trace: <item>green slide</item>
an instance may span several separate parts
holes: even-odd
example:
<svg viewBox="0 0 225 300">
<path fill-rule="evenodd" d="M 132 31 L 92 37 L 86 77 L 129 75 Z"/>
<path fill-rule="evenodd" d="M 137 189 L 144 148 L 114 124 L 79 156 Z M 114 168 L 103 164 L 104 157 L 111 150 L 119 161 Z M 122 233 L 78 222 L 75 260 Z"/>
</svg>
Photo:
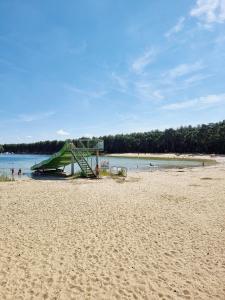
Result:
<svg viewBox="0 0 225 300">
<path fill-rule="evenodd" d="M 102 151 L 104 146 L 102 141 L 98 140 L 93 143 L 88 140 L 79 140 L 75 143 L 77 144 L 67 141 L 60 151 L 54 154 L 48 159 L 41 162 L 31 167 L 31 170 L 35 171 L 39 171 L 44 173 L 57 171 L 61 171 L 66 165 L 77 163 L 79 166 L 84 176 L 93 178 L 97 176 L 89 164 L 87 158 L 92 155 L 96 151 Z"/>
</svg>

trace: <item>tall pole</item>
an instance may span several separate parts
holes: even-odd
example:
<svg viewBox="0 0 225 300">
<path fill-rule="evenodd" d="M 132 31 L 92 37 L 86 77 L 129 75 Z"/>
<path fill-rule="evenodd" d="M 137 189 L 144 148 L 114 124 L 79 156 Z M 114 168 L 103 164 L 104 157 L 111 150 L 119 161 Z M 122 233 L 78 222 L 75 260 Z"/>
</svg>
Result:
<svg viewBox="0 0 225 300">
<path fill-rule="evenodd" d="M 96 176 L 99 177 L 99 150 L 97 150 L 96 153 Z"/>
<path fill-rule="evenodd" d="M 99 150 L 97 150 L 96 153 L 96 165 L 99 165 Z"/>
<path fill-rule="evenodd" d="M 71 174 L 73 177 L 74 173 L 74 157 L 72 153 L 71 162 Z"/>
</svg>

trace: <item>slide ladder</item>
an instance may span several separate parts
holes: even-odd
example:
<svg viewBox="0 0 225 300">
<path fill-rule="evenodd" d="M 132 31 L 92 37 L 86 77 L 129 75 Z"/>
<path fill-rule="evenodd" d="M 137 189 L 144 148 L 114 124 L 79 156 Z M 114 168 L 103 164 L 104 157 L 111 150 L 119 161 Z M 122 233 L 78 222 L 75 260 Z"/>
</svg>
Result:
<svg viewBox="0 0 225 300">
<path fill-rule="evenodd" d="M 77 151 L 72 151 L 72 153 L 74 157 L 75 161 L 79 166 L 82 172 L 85 177 L 93 178 L 97 176 L 96 175 L 91 167 L 88 162 L 86 158 L 91 155 L 91 154 L 86 151 L 85 151 L 75 150 Z"/>
</svg>

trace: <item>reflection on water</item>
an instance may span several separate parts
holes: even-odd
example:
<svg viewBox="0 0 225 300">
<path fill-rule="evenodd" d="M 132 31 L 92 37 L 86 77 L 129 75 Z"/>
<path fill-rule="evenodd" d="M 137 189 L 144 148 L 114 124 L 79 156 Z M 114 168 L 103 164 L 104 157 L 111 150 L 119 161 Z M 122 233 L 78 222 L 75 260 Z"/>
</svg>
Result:
<svg viewBox="0 0 225 300">
<path fill-rule="evenodd" d="M 108 161 L 109 167 L 116 166 L 121 166 L 125 167 L 129 170 L 142 170 L 149 171 L 153 170 L 157 168 L 185 167 L 193 167 L 200 166 L 202 162 L 196 161 L 169 160 L 164 159 L 160 160 L 137 158 L 125 158 L 119 157 L 101 156 L 99 159 L 100 165 L 104 162 Z M 30 167 L 35 164 L 40 162 L 48 158 L 50 156 L 42 155 L 20 155 L 16 154 L 14 155 L 10 155 L 0 154 L 0 174 L 11 175 L 11 169 L 14 169 L 15 175 L 16 177 L 20 168 L 23 175 L 30 176 L 31 172 Z M 94 168 L 96 162 L 95 157 L 89 157 L 88 160 L 89 164 Z M 70 172 L 70 166 L 66 166 L 65 171 L 69 174 Z M 75 165 L 75 170 L 79 171 L 79 166 Z"/>
</svg>

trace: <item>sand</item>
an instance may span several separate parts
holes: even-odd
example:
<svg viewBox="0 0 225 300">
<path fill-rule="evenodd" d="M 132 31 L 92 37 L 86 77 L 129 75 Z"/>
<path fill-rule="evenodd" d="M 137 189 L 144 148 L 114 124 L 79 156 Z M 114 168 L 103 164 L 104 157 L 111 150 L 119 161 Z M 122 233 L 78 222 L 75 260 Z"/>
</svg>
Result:
<svg viewBox="0 0 225 300">
<path fill-rule="evenodd" d="M 179 170 L 175 169 L 150 172 L 129 173 L 126 180 L 116 180 L 109 178 L 98 180 L 26 180 L 0 184 L 0 299 L 137 299 L 225 299 L 225 165 L 221 163 L 213 166 Z"/>
<path fill-rule="evenodd" d="M 162 159 L 176 159 L 180 160 L 184 159 L 193 160 L 203 160 L 215 162 L 225 162 L 225 156 L 217 155 L 211 154 L 213 155 L 203 154 L 186 154 L 166 153 L 117 153 L 115 154 L 109 154 L 106 156 L 119 157 L 127 157 L 131 158 L 133 157 L 137 158 L 137 157 L 141 158 Z"/>
</svg>

